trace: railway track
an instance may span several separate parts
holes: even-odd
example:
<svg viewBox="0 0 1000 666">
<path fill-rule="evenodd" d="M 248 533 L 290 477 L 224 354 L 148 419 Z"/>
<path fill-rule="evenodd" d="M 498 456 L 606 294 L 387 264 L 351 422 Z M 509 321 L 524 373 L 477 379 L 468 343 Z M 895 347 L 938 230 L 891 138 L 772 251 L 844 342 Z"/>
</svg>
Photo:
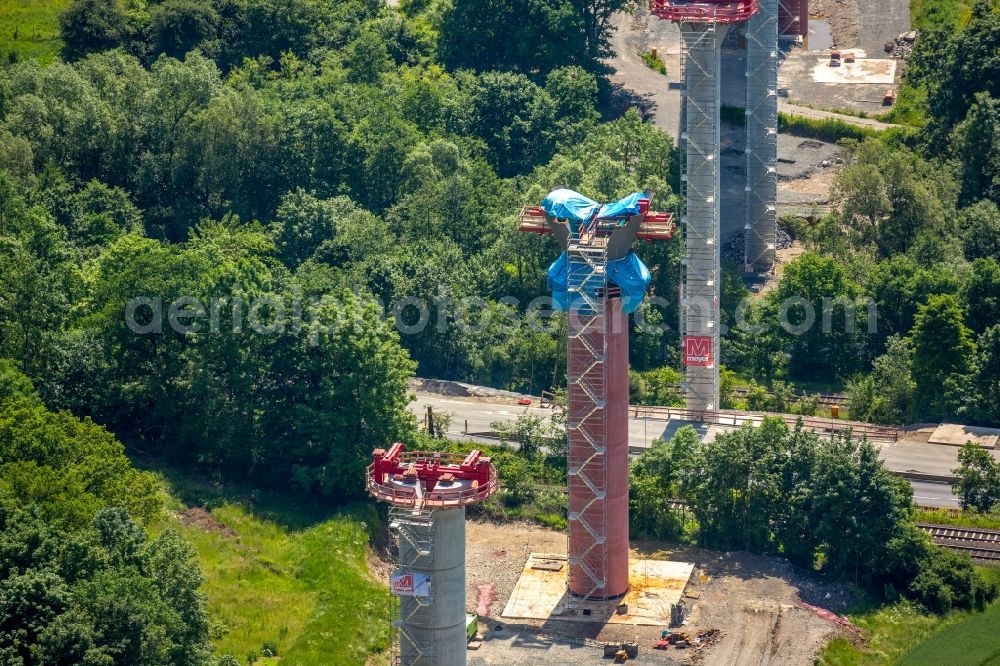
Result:
<svg viewBox="0 0 1000 666">
<path fill-rule="evenodd" d="M 986 564 L 1000 565 L 1000 530 L 993 530 L 924 523 L 917 523 L 918 527 L 928 533 L 936 544 L 960 552 L 968 553 L 974 561 Z"/>
</svg>

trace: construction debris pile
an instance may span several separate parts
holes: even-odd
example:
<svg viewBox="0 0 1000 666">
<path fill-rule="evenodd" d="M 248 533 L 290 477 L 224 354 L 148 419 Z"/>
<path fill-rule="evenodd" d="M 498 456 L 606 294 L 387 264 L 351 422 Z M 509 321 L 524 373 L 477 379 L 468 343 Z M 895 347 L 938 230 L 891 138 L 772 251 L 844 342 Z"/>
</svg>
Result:
<svg viewBox="0 0 1000 666">
<path fill-rule="evenodd" d="M 664 632 L 664 637 L 653 644 L 654 649 L 665 650 L 671 647 L 680 650 L 690 647 L 698 649 L 711 646 L 720 640 L 723 634 L 719 629 L 713 628 L 700 630 L 693 638 L 691 634 L 683 631 Z"/>
<path fill-rule="evenodd" d="M 914 30 L 900 35 L 885 44 L 884 50 L 888 54 L 890 58 L 902 60 L 907 59 L 912 51 L 918 32 Z"/>
<path fill-rule="evenodd" d="M 742 263 L 745 255 L 745 230 L 740 230 L 732 235 L 723 247 L 722 252 L 723 256 L 727 257 Z M 776 230 L 776 250 L 786 249 L 792 245 L 792 239 L 788 232 L 779 225 Z"/>
<path fill-rule="evenodd" d="M 696 642 L 698 643 L 703 647 L 707 647 L 714 644 L 722 638 L 722 634 L 721 630 L 714 628 L 705 629 L 697 633 Z"/>
</svg>

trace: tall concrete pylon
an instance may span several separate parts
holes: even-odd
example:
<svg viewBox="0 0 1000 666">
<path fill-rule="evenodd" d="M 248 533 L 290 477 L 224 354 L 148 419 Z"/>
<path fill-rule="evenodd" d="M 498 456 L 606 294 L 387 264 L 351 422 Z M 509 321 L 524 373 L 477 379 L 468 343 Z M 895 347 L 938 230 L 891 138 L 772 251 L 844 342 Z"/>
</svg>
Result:
<svg viewBox="0 0 1000 666">
<path fill-rule="evenodd" d="M 687 203 L 682 222 L 687 253 L 682 263 L 681 298 L 681 321 L 686 371 L 687 405 L 689 409 L 711 411 L 719 409 L 720 380 L 718 367 L 719 329 L 721 217 L 720 149 L 721 46 L 729 26 L 712 23 L 681 23 L 681 32 L 684 43 L 685 95 L 684 122 L 681 139 L 685 155 L 685 167 L 682 177 L 682 190 Z"/>
<path fill-rule="evenodd" d="M 719 365 L 721 208 L 720 151 L 721 45 L 730 25 L 747 22 L 758 12 L 758 0 L 651 0 L 651 12 L 659 17 L 679 24 L 682 40 L 682 65 L 684 69 L 684 102 L 680 142 L 683 161 L 681 184 L 687 207 L 682 219 L 686 251 L 683 261 L 680 298 L 682 354 L 686 375 L 684 385 L 688 409 L 715 412 L 720 408 L 720 388 Z"/>
<path fill-rule="evenodd" d="M 648 210 L 654 193 L 633 193 L 638 209 L 604 218 L 594 216 L 579 221 L 556 217 L 541 206 L 525 206 L 520 215 L 520 230 L 529 234 L 553 234 L 565 252 L 567 351 L 567 596 L 564 607 L 575 612 L 620 599 L 629 590 L 628 485 L 629 438 L 628 433 L 628 315 L 625 300 L 636 297 L 614 281 L 625 277 L 620 268 L 636 239 L 651 241 L 665 240 L 675 235 L 672 216 Z M 553 195 L 586 198 L 559 187 L 545 199 L 551 203 Z"/>
<path fill-rule="evenodd" d="M 746 213 L 744 255 L 744 271 L 749 272 L 767 273 L 772 271 L 775 263 L 777 211 L 777 142 L 778 138 L 777 81 L 779 51 L 778 42 L 778 0 L 760 0 L 760 11 L 747 23 L 746 90 Z"/>
<path fill-rule="evenodd" d="M 498 489 L 497 473 L 490 458 L 475 450 L 464 456 L 440 452 L 406 452 L 403 444 L 397 442 L 387 449 L 374 450 L 372 463 L 366 470 L 366 489 L 373 498 L 389 505 L 389 530 L 394 534 L 397 549 L 396 568 L 390 575 L 390 588 L 395 600 L 391 605 L 392 644 L 390 654 L 390 663 L 400 666 L 465 666 L 467 662 L 465 545 L 465 506 L 489 499 Z"/>
</svg>

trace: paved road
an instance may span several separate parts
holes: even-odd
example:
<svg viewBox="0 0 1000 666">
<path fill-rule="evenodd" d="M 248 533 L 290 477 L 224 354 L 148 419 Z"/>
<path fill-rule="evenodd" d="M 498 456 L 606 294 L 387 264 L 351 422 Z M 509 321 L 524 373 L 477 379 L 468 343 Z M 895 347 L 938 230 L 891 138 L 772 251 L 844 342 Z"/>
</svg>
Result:
<svg viewBox="0 0 1000 666">
<path fill-rule="evenodd" d="M 552 412 L 548 409 L 420 393 L 409 408 L 421 419 L 430 404 L 435 411 L 443 411 L 453 415 L 449 435 L 459 439 L 466 430 L 473 433 L 490 431 L 493 421 L 513 421 L 521 414 L 529 413 L 547 419 Z M 898 472 L 913 472 L 947 477 L 957 465 L 957 447 L 917 442 L 901 442 L 881 444 L 881 453 L 888 469 Z M 668 438 L 679 428 L 685 425 L 694 425 L 703 438 L 712 439 L 717 433 L 726 431 L 725 427 L 648 418 L 629 418 L 629 439 L 631 448 L 648 448 L 655 438 Z M 916 500 L 921 505 L 954 507 L 958 504 L 948 484 L 923 481 L 912 481 Z M 1000 460 L 1000 452 L 992 451 L 993 455 Z"/>
<path fill-rule="evenodd" d="M 952 494 L 950 485 L 941 483 L 918 481 L 911 481 L 914 493 L 914 502 L 920 506 L 954 508 L 959 508 L 959 503 L 956 497 Z"/>
</svg>

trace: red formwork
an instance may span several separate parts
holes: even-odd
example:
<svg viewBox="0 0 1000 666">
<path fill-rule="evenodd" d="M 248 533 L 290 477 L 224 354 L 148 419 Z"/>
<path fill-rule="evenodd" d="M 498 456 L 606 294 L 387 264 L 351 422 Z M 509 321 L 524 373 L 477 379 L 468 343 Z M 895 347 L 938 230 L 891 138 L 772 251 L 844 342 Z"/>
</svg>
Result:
<svg viewBox="0 0 1000 666">
<path fill-rule="evenodd" d="M 620 298 L 611 298 L 607 307 L 609 327 L 607 335 L 608 363 L 608 441 L 608 485 L 607 489 L 608 505 L 608 596 L 618 596 L 628 591 L 629 557 L 629 518 L 628 495 L 629 440 L 628 417 L 629 391 L 629 351 L 628 316 L 623 312 Z"/>
<path fill-rule="evenodd" d="M 598 346 L 602 334 L 596 331 L 580 337 L 569 335 L 569 342 L 579 353 L 570 352 L 571 374 L 607 373 L 607 395 L 604 409 L 594 413 L 592 403 L 579 387 L 570 386 L 569 419 L 574 422 L 583 420 L 586 433 L 570 430 L 567 455 L 569 468 L 582 467 L 582 474 L 568 476 L 568 512 L 582 516 L 580 521 L 569 521 L 568 550 L 570 561 L 569 587 L 572 593 L 582 596 L 619 597 L 628 591 L 628 317 L 622 310 L 620 297 L 607 298 L 604 318 L 607 358 L 604 367 L 589 367 L 584 345 Z M 593 575 L 602 572 L 605 583 L 603 590 L 594 590 Z M 604 445 L 606 460 L 594 456 L 594 440 Z M 604 491 L 604 499 L 596 502 L 594 490 L 588 483 Z M 604 530 L 604 545 L 597 543 L 596 534 Z M 570 326 L 574 326 L 574 317 L 570 316 Z"/>
<path fill-rule="evenodd" d="M 498 475 L 490 457 L 483 456 L 479 450 L 474 450 L 467 455 L 422 451 L 406 452 L 404 444 L 397 442 L 388 449 L 377 448 L 373 453 L 373 463 L 366 468 L 366 487 L 369 494 L 376 499 L 398 507 L 440 509 L 456 508 L 485 500 L 498 490 Z"/>
<path fill-rule="evenodd" d="M 783 37 L 807 36 L 808 32 L 808 0 L 779 0 L 778 11 L 778 25 L 779 35 Z"/>
<path fill-rule="evenodd" d="M 726 24 L 746 22 L 758 12 L 759 6 L 758 0 L 650 0 L 650 12 L 659 18 L 676 22 L 691 23 L 709 23 Z"/>
</svg>

